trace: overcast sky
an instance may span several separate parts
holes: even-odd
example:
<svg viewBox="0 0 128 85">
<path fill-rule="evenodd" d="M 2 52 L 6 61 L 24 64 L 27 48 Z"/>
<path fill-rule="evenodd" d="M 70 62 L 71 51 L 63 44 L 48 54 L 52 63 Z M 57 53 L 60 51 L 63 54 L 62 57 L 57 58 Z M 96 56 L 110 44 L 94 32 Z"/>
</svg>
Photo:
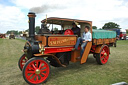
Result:
<svg viewBox="0 0 128 85">
<path fill-rule="evenodd" d="M 38 11 L 33 10 L 38 13 L 36 19 L 36 26 L 40 26 L 40 21 L 45 18 L 45 17 L 47 13 L 48 17 L 53 17 L 70 18 L 77 19 L 88 20 L 93 22 L 93 26 L 97 26 L 98 28 L 102 28 L 103 25 L 108 22 L 115 22 L 120 25 L 120 27 L 124 29 L 128 29 L 128 0 L 0 0 L 0 33 L 4 33 L 8 30 L 17 30 L 22 31 L 28 29 L 28 19 L 27 15 L 30 9 L 34 9 L 35 6 L 37 10 L 39 7 L 39 10 Z M 40 11 L 41 11 L 41 13 L 37 12 Z"/>
</svg>

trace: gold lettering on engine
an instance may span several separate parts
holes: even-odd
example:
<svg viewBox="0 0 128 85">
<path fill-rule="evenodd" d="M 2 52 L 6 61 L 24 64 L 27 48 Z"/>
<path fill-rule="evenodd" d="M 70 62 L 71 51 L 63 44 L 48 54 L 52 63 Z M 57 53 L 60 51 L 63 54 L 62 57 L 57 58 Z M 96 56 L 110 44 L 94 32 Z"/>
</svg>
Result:
<svg viewBox="0 0 128 85">
<path fill-rule="evenodd" d="M 51 39 L 49 43 L 51 45 L 70 45 L 74 43 L 75 45 L 76 40 L 75 36 L 73 39 L 73 37 L 71 38 L 59 38 L 56 40 L 55 40 L 51 38 L 49 39 Z"/>
</svg>

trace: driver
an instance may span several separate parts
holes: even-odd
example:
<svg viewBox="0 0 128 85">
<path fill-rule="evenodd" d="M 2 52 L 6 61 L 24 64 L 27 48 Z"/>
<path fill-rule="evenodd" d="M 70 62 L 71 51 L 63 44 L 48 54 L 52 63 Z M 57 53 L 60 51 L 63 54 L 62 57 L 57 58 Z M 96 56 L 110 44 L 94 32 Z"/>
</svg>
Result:
<svg viewBox="0 0 128 85">
<path fill-rule="evenodd" d="M 76 24 L 74 21 L 72 24 L 73 26 L 71 30 L 72 30 L 75 35 L 79 35 L 77 36 L 80 37 L 80 29 Z"/>
</svg>

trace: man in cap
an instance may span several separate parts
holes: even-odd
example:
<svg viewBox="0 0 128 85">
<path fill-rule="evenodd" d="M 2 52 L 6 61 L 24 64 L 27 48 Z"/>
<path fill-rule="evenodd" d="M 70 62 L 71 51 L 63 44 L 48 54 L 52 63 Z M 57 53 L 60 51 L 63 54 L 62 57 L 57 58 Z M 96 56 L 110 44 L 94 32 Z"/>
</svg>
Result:
<svg viewBox="0 0 128 85">
<path fill-rule="evenodd" d="M 72 24 L 73 26 L 71 30 L 72 30 L 75 35 L 79 35 L 77 36 L 80 37 L 80 29 L 74 21 Z"/>
</svg>

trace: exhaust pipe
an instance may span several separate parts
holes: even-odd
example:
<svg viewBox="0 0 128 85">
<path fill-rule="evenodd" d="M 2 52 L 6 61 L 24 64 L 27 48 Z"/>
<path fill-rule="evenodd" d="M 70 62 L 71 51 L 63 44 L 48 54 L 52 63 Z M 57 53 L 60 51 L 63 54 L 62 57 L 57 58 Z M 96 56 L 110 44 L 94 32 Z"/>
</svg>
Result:
<svg viewBox="0 0 128 85">
<path fill-rule="evenodd" d="M 30 40 L 35 40 L 35 18 L 36 16 L 34 12 L 29 12 L 27 16 L 28 16 L 29 20 L 28 23 L 29 21 L 29 36 Z"/>
</svg>

